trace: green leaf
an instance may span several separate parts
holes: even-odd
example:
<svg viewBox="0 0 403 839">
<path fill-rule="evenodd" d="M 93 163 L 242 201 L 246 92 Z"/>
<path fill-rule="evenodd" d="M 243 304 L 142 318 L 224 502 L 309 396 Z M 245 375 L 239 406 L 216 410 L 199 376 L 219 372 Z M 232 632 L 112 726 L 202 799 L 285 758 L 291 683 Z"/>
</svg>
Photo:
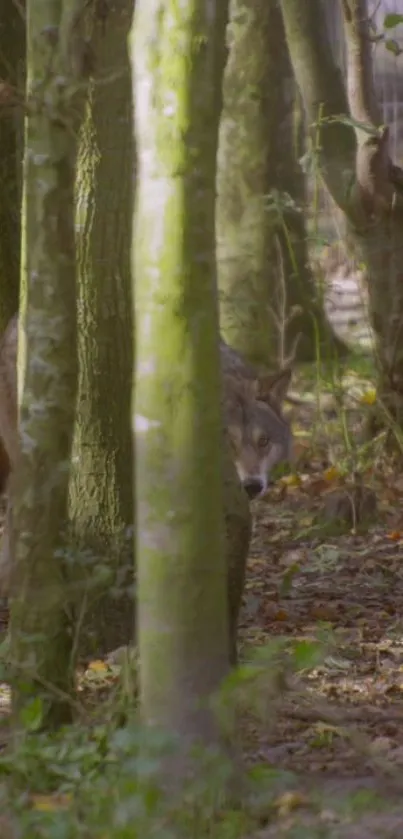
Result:
<svg viewBox="0 0 403 839">
<path fill-rule="evenodd" d="M 395 40 L 389 39 L 385 41 L 385 45 L 386 49 L 396 56 L 399 56 L 403 51 Z"/>
<path fill-rule="evenodd" d="M 20 719 L 24 727 L 31 732 L 39 729 L 42 723 L 44 711 L 43 701 L 40 697 L 36 697 L 28 702 L 21 711 L 20 715 Z"/>
<path fill-rule="evenodd" d="M 300 670 L 312 669 L 320 664 L 323 660 L 324 654 L 324 650 L 321 644 L 316 641 L 310 641 L 304 640 L 296 643 L 293 650 L 293 656 L 296 668 Z"/>
<path fill-rule="evenodd" d="M 403 23 L 403 14 L 389 13 L 385 15 L 383 25 L 384 29 L 390 29 L 402 23 Z"/>
</svg>

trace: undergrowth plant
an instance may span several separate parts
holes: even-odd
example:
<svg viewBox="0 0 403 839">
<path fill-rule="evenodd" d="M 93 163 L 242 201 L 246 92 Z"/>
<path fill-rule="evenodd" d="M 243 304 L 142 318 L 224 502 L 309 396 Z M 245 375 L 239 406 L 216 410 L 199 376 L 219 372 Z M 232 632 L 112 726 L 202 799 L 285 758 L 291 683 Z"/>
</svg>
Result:
<svg viewBox="0 0 403 839">
<path fill-rule="evenodd" d="M 319 664 L 329 647 L 329 635 L 321 633 L 311 642 L 291 642 L 287 639 L 277 639 L 251 653 L 248 661 L 230 675 L 213 702 L 223 735 L 223 742 L 231 743 L 231 749 L 220 754 L 199 747 L 193 750 L 192 772 L 178 790 L 164 791 L 160 783 L 160 763 L 173 756 L 180 745 L 173 736 L 143 727 L 138 719 L 132 692 L 129 711 L 126 681 L 117 682 L 117 669 L 93 667 L 92 677 L 82 677 L 81 686 L 87 701 L 82 703 L 81 716 L 74 724 L 54 732 L 41 732 L 40 727 L 40 705 L 33 709 L 31 718 L 22 720 L 19 732 L 0 754 L 0 795 L 2 816 L 10 836 L 84 839 L 125 839 L 130 836 L 165 837 L 187 836 L 198 837 L 216 836 L 241 839 L 262 822 L 270 822 L 277 816 L 280 798 L 294 782 L 292 775 L 255 761 L 248 769 L 233 760 L 242 741 L 242 727 L 248 716 L 261 726 L 275 725 L 275 710 L 292 689 L 292 681 L 299 672 L 306 672 Z M 95 707 L 93 692 L 97 674 L 101 685 L 99 707 Z M 102 698 L 108 672 L 110 694 Z M 233 787 L 234 765 L 238 779 Z"/>
</svg>

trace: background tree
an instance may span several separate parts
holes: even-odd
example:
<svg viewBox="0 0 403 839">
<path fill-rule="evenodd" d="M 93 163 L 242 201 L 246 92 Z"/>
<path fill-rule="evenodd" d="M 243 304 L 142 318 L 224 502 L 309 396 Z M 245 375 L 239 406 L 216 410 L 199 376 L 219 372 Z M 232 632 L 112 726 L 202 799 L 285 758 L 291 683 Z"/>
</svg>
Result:
<svg viewBox="0 0 403 839">
<path fill-rule="evenodd" d="M 81 563 L 72 569 L 72 584 L 77 586 L 77 575 L 83 570 L 77 602 L 77 618 L 80 629 L 79 646 L 83 653 L 101 653 L 129 643 L 134 629 L 132 586 L 133 508 L 132 449 L 130 415 L 133 339 L 130 276 L 130 250 L 134 155 L 132 134 L 130 69 L 127 51 L 127 38 L 131 23 L 132 2 L 126 1 L 107 8 L 107 19 L 100 15 L 100 5 L 93 24 L 91 46 L 96 60 L 80 143 L 76 190 L 78 262 L 78 346 L 79 376 L 76 431 L 74 440 L 72 480 L 70 486 L 70 516 L 72 528 L 72 550 Z"/>
<path fill-rule="evenodd" d="M 78 109 L 77 83 L 84 81 L 75 62 L 76 50 L 84 46 L 75 2 L 49 0 L 40 4 L 33 0 L 27 4 L 27 94 L 28 112 L 25 137 L 23 231 L 23 269 L 24 307 L 20 315 L 19 382 L 21 390 L 19 443 L 16 458 L 14 523 L 15 551 L 12 576 L 11 627 L 14 711 L 16 715 L 33 700 L 43 697 L 43 724 L 59 724 L 71 718 L 70 696 L 73 682 L 72 641 L 66 604 L 62 532 L 66 524 L 70 451 L 73 432 L 76 385 L 76 314 L 74 216 L 74 173 Z M 57 42 L 48 35 L 56 26 L 60 35 Z"/>
<path fill-rule="evenodd" d="M 0 282 L 1 289 L 0 300 L 0 334 L 4 331 L 7 324 L 18 308 L 18 295 L 20 272 L 20 257 L 21 179 L 23 144 L 23 104 L 25 49 L 25 26 L 21 7 L 13 0 L 0 0 L 0 145 L 1 149 L 0 164 Z"/>
<path fill-rule="evenodd" d="M 384 406 L 402 426 L 403 420 L 403 290 L 402 275 L 403 171 L 390 161 L 388 130 L 382 129 L 372 85 L 367 25 L 364 0 L 342 0 L 345 25 L 348 75 L 347 91 L 333 58 L 327 35 L 321 0 L 280 0 L 292 62 L 300 86 L 309 123 L 314 125 L 321 115 L 321 145 L 318 163 L 327 186 L 335 201 L 345 214 L 351 235 L 368 271 L 370 314 L 376 341 L 378 368 L 378 395 Z M 355 120 L 354 127 L 349 120 L 349 116 Z"/>
<path fill-rule="evenodd" d="M 80 142 L 76 192 L 78 259 L 78 328 L 79 388 L 73 458 L 73 472 L 70 487 L 70 516 L 72 523 L 72 551 L 82 561 L 88 559 L 77 600 L 77 621 L 80 628 L 79 647 L 84 654 L 111 650 L 128 643 L 133 634 L 133 600 L 131 591 L 133 563 L 133 492 L 130 412 L 133 336 L 130 276 L 130 254 L 133 170 L 135 154 L 131 129 L 131 102 L 130 69 L 126 45 L 131 19 L 130 2 L 109 10 L 107 20 L 96 19 L 91 46 L 96 57 L 95 71 Z M 250 534 L 250 515 L 245 496 L 237 481 L 229 450 L 226 445 L 225 500 L 228 562 L 231 568 L 230 599 L 232 659 L 236 658 L 236 628 L 242 593 L 244 572 Z M 76 563 L 72 572 L 72 587 L 76 584 L 79 567 Z"/>
<path fill-rule="evenodd" d="M 137 0 L 132 44 L 137 138 L 139 163 L 133 269 L 135 277 L 136 353 L 135 427 L 139 628 L 141 702 L 144 719 L 181 734 L 186 744 L 196 738 L 206 743 L 216 740 L 215 725 L 205 703 L 228 669 L 227 580 L 224 545 L 222 480 L 221 476 L 222 422 L 220 399 L 217 294 L 215 280 L 215 186 L 217 141 L 227 4 L 199 2 L 178 5 L 168 0 Z M 158 25 L 158 41 L 152 37 Z"/>
<path fill-rule="evenodd" d="M 17 312 L 20 274 L 21 226 L 21 182 L 23 143 L 23 95 L 25 79 L 25 25 L 21 7 L 13 0 L 0 0 L 0 207 L 0 334 L 3 333 L 9 320 Z M 0 492 L 4 489 L 9 471 L 9 461 L 5 450 L 0 441 Z"/>
<path fill-rule="evenodd" d="M 299 356 L 302 360 L 315 358 L 320 344 L 328 352 L 330 335 L 326 325 L 309 265 L 307 241 L 303 211 L 305 204 L 305 179 L 298 158 L 302 153 L 296 138 L 295 119 L 298 106 L 297 90 L 288 51 L 280 9 L 276 4 L 253 0 L 233 0 L 229 27 L 229 54 L 224 79 L 224 107 L 220 130 L 217 215 L 218 269 L 221 326 L 225 339 L 253 362 L 262 364 L 282 358 L 293 348 L 296 337 L 300 335 Z"/>
</svg>

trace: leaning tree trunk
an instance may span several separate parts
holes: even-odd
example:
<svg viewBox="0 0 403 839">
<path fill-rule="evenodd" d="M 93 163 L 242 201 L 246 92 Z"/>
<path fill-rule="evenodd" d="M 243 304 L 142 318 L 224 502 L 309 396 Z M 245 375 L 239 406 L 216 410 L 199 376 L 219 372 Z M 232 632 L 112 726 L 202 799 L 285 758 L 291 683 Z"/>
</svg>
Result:
<svg viewBox="0 0 403 839">
<path fill-rule="evenodd" d="M 380 128 L 381 122 L 372 87 L 368 34 L 363 0 L 342 0 L 346 31 L 349 107 L 346 93 L 328 41 L 321 0 L 281 0 L 281 4 L 288 43 L 295 74 L 298 79 L 310 123 L 316 123 L 321 115 L 321 147 L 318 162 L 328 189 L 348 220 L 349 227 L 368 271 L 370 314 L 376 341 L 378 365 L 378 396 L 385 409 L 403 427 L 403 202 L 403 171 L 392 163 L 389 156 L 388 131 Z M 348 122 L 331 119 L 338 116 L 354 118 L 354 127 Z M 378 416 L 384 421 L 385 413 L 383 409 Z"/>
<path fill-rule="evenodd" d="M 180 734 L 184 747 L 197 740 L 206 744 L 217 741 L 217 730 L 207 701 L 228 671 L 227 571 L 225 561 L 222 476 L 222 415 L 220 402 L 218 318 L 215 272 L 215 191 L 216 155 L 226 16 L 225 3 L 189 2 L 178 5 L 170 0 L 137 0 L 132 48 L 139 169 L 134 242 L 135 306 L 137 332 L 134 434 L 136 457 L 137 542 L 141 703 L 144 720 Z M 159 21 L 159 41 L 151 38 Z"/>
<path fill-rule="evenodd" d="M 296 94 L 296 87 L 287 47 L 281 13 L 276 4 L 258 0 L 232 0 L 229 33 L 229 55 L 224 78 L 224 108 L 221 122 L 218 167 L 217 237 L 218 245 L 218 274 L 221 328 L 226 340 L 255 364 L 284 361 L 292 351 L 299 334 L 299 358 L 307 359 L 315 358 L 320 348 L 328 350 L 332 342 L 317 295 L 308 260 L 307 240 L 303 212 L 305 200 L 303 173 L 297 159 L 293 122 Z"/>
<path fill-rule="evenodd" d="M 71 719 L 74 664 L 66 592 L 63 533 L 67 519 L 69 466 L 74 423 L 77 374 L 76 337 L 76 278 L 74 228 L 74 174 L 76 151 L 76 121 L 80 111 L 77 90 L 84 90 L 84 79 L 73 64 L 71 48 L 83 45 L 74 2 L 55 0 L 38 3 L 34 0 L 27 5 L 27 116 L 25 136 L 22 285 L 24 289 L 23 310 L 20 315 L 19 386 L 21 390 L 19 434 L 15 450 L 9 452 L 15 472 L 13 482 L 15 504 L 13 515 L 11 610 L 11 661 L 13 677 L 13 707 L 16 725 L 20 724 L 20 713 L 42 699 L 41 725 L 58 725 Z M 48 35 L 56 26 L 60 35 L 57 42 Z M 17 332 L 15 328 L 9 336 L 15 352 Z M 14 363 L 10 375 L 16 385 Z"/>
<path fill-rule="evenodd" d="M 130 248 L 134 154 L 131 130 L 131 82 L 126 40 L 131 24 L 132 2 L 126 1 L 108 9 L 107 20 L 97 20 L 92 43 L 98 69 L 93 83 L 84 126 L 81 133 L 77 189 L 77 229 L 79 270 L 78 283 L 78 333 L 79 385 L 76 432 L 74 444 L 74 468 L 70 494 L 70 510 L 73 532 L 72 537 L 84 576 L 77 565 L 74 570 L 80 577 L 80 595 L 78 599 L 79 649 L 84 654 L 100 654 L 128 643 L 133 635 L 132 555 L 133 545 L 132 446 L 130 424 L 133 331 L 130 280 Z"/>
</svg>

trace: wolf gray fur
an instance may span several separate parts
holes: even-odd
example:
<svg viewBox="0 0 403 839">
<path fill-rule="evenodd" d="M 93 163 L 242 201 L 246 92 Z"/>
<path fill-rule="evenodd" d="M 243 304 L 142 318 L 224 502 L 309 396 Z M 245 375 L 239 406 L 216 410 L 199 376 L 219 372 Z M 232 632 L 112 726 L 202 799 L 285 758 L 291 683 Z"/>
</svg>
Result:
<svg viewBox="0 0 403 839">
<path fill-rule="evenodd" d="M 10 321 L 0 341 L 0 435 L 2 446 L 2 451 L 8 456 L 1 459 L 2 473 L 0 477 L 1 483 L 9 491 L 10 474 L 15 466 L 18 450 L 18 411 L 17 388 L 17 359 L 18 337 L 18 318 L 16 314 Z M 0 597 L 7 597 L 9 592 L 11 561 L 11 547 L 10 543 L 12 522 L 11 523 L 12 513 L 11 503 L 8 496 L 4 527 L 2 548 L 0 552 Z"/>
<path fill-rule="evenodd" d="M 259 374 L 234 350 L 221 339 L 220 349 L 223 391 L 224 417 L 231 443 L 234 458 L 239 477 L 250 499 L 262 494 L 266 491 L 269 483 L 271 470 L 280 463 L 292 460 L 293 437 L 290 424 L 282 410 L 282 405 L 290 384 L 292 372 L 290 368 L 282 369 L 272 374 Z"/>
</svg>

